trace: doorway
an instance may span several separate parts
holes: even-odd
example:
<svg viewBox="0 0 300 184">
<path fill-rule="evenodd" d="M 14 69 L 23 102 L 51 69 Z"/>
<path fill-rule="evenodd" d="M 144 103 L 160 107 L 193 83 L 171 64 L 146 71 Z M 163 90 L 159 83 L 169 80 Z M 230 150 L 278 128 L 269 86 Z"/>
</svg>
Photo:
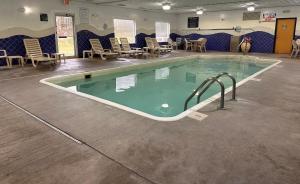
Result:
<svg viewBox="0 0 300 184">
<path fill-rule="evenodd" d="M 294 39 L 295 33 L 296 28 L 297 18 L 278 18 L 276 21 L 275 41 L 275 43 L 274 52 L 277 54 L 290 54 L 292 49 L 292 40 Z"/>
<path fill-rule="evenodd" d="M 61 15 L 56 15 L 56 39 L 58 51 L 60 53 L 64 53 L 65 55 L 70 57 L 75 56 L 75 46 L 74 27 L 74 18 L 73 16 Z"/>
</svg>

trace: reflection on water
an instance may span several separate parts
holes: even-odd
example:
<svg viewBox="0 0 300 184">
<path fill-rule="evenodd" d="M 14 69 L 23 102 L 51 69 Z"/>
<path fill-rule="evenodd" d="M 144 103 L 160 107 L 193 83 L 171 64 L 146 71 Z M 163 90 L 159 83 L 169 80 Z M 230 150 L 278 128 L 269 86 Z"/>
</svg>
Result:
<svg viewBox="0 0 300 184">
<path fill-rule="evenodd" d="M 186 82 L 196 83 L 196 74 L 188 72 L 186 72 Z"/>
<path fill-rule="evenodd" d="M 132 74 L 130 75 L 116 78 L 116 92 L 124 92 L 126 90 L 132 88 L 130 87 L 135 87 L 137 82 L 137 74 Z"/>
<path fill-rule="evenodd" d="M 163 67 L 165 68 L 156 69 L 155 72 L 155 79 L 157 80 L 168 79 L 168 78 L 170 74 L 170 68 L 168 67 Z"/>
</svg>

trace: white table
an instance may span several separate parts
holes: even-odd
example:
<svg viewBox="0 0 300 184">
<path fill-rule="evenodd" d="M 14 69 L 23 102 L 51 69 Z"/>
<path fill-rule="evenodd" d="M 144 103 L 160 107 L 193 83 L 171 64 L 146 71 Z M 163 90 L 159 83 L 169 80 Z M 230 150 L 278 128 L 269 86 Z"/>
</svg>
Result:
<svg viewBox="0 0 300 184">
<path fill-rule="evenodd" d="M 188 41 L 192 43 L 192 50 L 197 51 L 198 44 L 199 45 L 201 45 L 204 39 L 202 38 L 201 38 L 197 40 L 190 40 Z"/>
<path fill-rule="evenodd" d="M 65 54 L 61 53 L 53 53 L 50 55 L 61 62 L 62 59 L 64 59 L 64 63 L 66 63 L 66 61 Z"/>
<path fill-rule="evenodd" d="M 93 51 L 91 50 L 84 50 L 83 53 L 83 58 L 87 58 L 86 57 L 87 54 L 88 58 L 93 58 Z"/>
<path fill-rule="evenodd" d="M 24 58 L 21 56 L 7 56 L 8 62 L 8 67 L 11 68 L 12 68 L 12 63 L 15 58 L 18 62 L 19 64 L 19 65 L 23 67 L 24 65 Z"/>
</svg>

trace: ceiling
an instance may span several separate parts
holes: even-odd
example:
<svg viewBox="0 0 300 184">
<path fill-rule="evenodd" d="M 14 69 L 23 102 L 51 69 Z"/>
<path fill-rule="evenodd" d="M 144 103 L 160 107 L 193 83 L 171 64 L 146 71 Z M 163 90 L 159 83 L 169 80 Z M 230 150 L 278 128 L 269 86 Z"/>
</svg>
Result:
<svg viewBox="0 0 300 184">
<path fill-rule="evenodd" d="M 143 10 L 150 11 L 163 11 L 161 7 L 163 2 L 170 2 L 172 5 L 172 9 L 166 12 L 175 13 L 183 13 L 192 12 L 200 8 L 204 9 L 209 12 L 218 11 L 242 10 L 244 10 L 248 3 L 253 4 L 258 8 L 266 8 L 279 7 L 296 6 L 294 5 L 300 6 L 300 0 L 71 0 L 73 1 L 86 2 L 95 4 L 103 6 L 112 6 Z"/>
</svg>

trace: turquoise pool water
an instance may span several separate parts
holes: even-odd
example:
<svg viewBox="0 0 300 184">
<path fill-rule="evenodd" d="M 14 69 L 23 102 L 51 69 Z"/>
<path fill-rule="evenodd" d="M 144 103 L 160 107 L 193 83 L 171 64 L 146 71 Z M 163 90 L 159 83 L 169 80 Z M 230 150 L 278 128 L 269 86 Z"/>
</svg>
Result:
<svg viewBox="0 0 300 184">
<path fill-rule="evenodd" d="M 180 60 L 176 62 L 152 67 L 149 67 L 104 75 L 94 76 L 90 79 L 70 80 L 63 82 L 55 83 L 61 86 L 107 100 L 144 112 L 151 115 L 162 117 L 172 117 L 184 112 L 184 103 L 186 99 L 203 81 L 209 77 L 213 77 L 222 72 L 227 72 L 231 74 L 236 78 L 238 82 L 275 63 L 273 62 L 255 62 L 250 59 L 216 58 L 218 59 L 200 59 L 196 59 Z M 215 85 L 208 90 L 202 98 L 202 101 L 220 92 L 219 86 Z M 232 85 L 231 80 L 224 77 L 220 79 L 224 82 L 226 89 Z M 196 100 L 194 99 L 190 102 L 189 107 L 196 105 Z"/>
</svg>

